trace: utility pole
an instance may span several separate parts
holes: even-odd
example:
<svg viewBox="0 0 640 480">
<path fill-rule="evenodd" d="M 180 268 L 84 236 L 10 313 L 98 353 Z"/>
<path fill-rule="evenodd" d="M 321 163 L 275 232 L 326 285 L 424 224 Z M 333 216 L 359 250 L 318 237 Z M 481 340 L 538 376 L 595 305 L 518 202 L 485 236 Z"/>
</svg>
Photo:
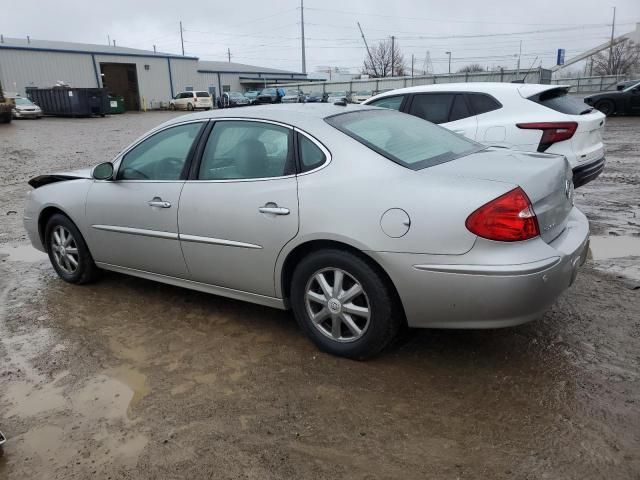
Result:
<svg viewBox="0 0 640 480">
<path fill-rule="evenodd" d="M 448 73 L 451 74 L 451 51 L 446 51 L 448 52 L 444 52 L 448 55 Z"/>
<path fill-rule="evenodd" d="M 391 36 L 391 74 L 392 78 L 394 76 L 395 58 L 395 36 Z"/>
<path fill-rule="evenodd" d="M 184 45 L 183 34 L 183 30 L 182 21 L 179 22 L 180 30 L 180 35 L 182 51 L 182 56 L 184 56 Z"/>
<path fill-rule="evenodd" d="M 414 75 L 414 54 L 412 54 L 411 65 L 411 76 L 413 79 Z"/>
<path fill-rule="evenodd" d="M 516 76 L 518 77 L 520 72 L 521 59 L 522 47 L 522 40 L 520 40 L 519 52 L 518 56 L 517 67 L 517 72 Z"/>
<path fill-rule="evenodd" d="M 609 69 L 609 74 L 614 74 L 613 71 L 613 49 L 614 39 L 615 23 L 616 11 L 616 7 L 613 7 L 613 19 L 612 24 L 611 35 L 609 51 L 609 59 L 608 63 Z"/>
<path fill-rule="evenodd" d="M 372 56 L 370 51 L 364 34 L 359 22 L 357 22 L 358 27 L 360 31 L 365 47 L 371 63 L 371 67 L 373 70 L 375 74 L 376 72 L 376 68 L 374 64 Z"/>
<path fill-rule="evenodd" d="M 232 61 L 231 60 L 231 53 L 229 48 L 226 50 L 228 50 L 227 52 L 228 58 L 228 62 Z"/>
<path fill-rule="evenodd" d="M 107 36 L 108 38 L 107 46 L 108 45 L 110 46 L 111 44 L 110 35 Z"/>
<path fill-rule="evenodd" d="M 306 74 L 306 59 L 305 44 L 304 21 L 304 11 L 303 0 L 300 0 L 300 4 L 301 34 L 301 50 L 302 72 L 304 74 Z"/>
</svg>

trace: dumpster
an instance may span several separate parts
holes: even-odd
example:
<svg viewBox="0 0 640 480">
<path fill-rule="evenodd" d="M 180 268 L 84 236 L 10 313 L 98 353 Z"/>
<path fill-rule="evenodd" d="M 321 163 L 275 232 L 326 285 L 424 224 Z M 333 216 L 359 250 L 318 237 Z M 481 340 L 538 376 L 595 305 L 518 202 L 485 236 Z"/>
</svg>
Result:
<svg viewBox="0 0 640 480">
<path fill-rule="evenodd" d="M 109 112 L 109 102 L 106 90 L 102 88 L 76 88 L 62 87 L 46 88 L 26 87 L 26 93 L 29 98 L 40 107 L 45 115 L 64 116 L 72 116 L 70 117 L 99 115 L 103 117 Z"/>
<path fill-rule="evenodd" d="M 120 96 L 109 96 L 109 102 L 110 106 L 109 113 L 112 114 L 121 114 L 125 112 L 124 97 Z"/>
</svg>

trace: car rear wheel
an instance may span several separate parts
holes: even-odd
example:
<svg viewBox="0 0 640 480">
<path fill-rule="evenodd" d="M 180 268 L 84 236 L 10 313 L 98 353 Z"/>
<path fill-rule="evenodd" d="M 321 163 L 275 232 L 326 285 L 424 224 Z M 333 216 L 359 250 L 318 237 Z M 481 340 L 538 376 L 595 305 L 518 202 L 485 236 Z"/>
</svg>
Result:
<svg viewBox="0 0 640 480">
<path fill-rule="evenodd" d="M 597 103 L 596 102 L 595 108 L 607 116 L 609 116 L 613 114 L 615 110 L 615 106 L 613 102 L 609 100 L 603 100 Z"/>
<path fill-rule="evenodd" d="M 336 355 L 356 359 L 363 359 L 376 355 L 386 347 L 395 337 L 401 324 L 401 315 L 392 289 L 382 275 L 365 260 L 356 255 L 340 250 L 323 250 L 311 254 L 303 259 L 297 266 L 293 275 L 291 289 L 291 304 L 297 321 L 303 330 L 321 350 Z"/>
<path fill-rule="evenodd" d="M 45 244 L 52 265 L 57 274 L 64 280 L 70 283 L 79 284 L 88 283 L 96 279 L 99 271 L 80 232 L 69 218 L 61 214 L 54 214 L 47 223 L 45 231 Z"/>
</svg>

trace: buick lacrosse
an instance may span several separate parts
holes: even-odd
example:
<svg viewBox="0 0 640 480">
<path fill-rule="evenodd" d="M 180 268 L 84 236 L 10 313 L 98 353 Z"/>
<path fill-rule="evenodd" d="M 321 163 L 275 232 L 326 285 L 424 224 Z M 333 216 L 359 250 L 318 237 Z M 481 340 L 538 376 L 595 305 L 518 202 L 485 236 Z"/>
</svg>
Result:
<svg viewBox="0 0 640 480">
<path fill-rule="evenodd" d="M 325 352 L 353 358 L 365 358 L 378 353 L 393 339 L 400 327 L 489 328 L 513 326 L 539 317 L 573 281 L 586 256 L 589 234 L 587 218 L 573 205 L 572 170 L 563 156 L 486 147 L 424 120 L 386 109 L 355 105 L 293 104 L 191 114 L 170 120 L 138 139 L 113 159 L 88 170 L 44 175 L 32 179 L 23 222 L 35 248 L 46 251 L 58 276 L 77 285 L 93 280 L 101 268 L 282 309 L 291 309 L 303 331 Z"/>
</svg>

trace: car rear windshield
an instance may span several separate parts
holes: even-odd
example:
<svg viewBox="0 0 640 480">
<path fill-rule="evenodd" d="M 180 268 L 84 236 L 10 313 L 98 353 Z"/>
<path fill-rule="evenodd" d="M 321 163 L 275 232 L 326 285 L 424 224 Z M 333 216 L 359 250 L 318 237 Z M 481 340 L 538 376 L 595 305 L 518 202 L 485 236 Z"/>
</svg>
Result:
<svg viewBox="0 0 640 480">
<path fill-rule="evenodd" d="M 487 148 L 443 128 L 413 116 L 389 110 L 376 109 L 338 114 L 325 119 L 327 123 L 366 146 L 389 159 L 403 166 L 413 170 L 419 170 L 453 160 Z"/>
<path fill-rule="evenodd" d="M 534 102 L 549 108 L 555 111 L 571 115 L 580 115 L 590 113 L 593 109 L 582 100 L 568 95 L 566 88 L 558 88 L 544 91 L 536 95 L 529 97 L 528 99 Z"/>
<path fill-rule="evenodd" d="M 208 97 L 210 96 L 208 92 L 196 92 L 196 96 L 199 97 Z"/>
</svg>

